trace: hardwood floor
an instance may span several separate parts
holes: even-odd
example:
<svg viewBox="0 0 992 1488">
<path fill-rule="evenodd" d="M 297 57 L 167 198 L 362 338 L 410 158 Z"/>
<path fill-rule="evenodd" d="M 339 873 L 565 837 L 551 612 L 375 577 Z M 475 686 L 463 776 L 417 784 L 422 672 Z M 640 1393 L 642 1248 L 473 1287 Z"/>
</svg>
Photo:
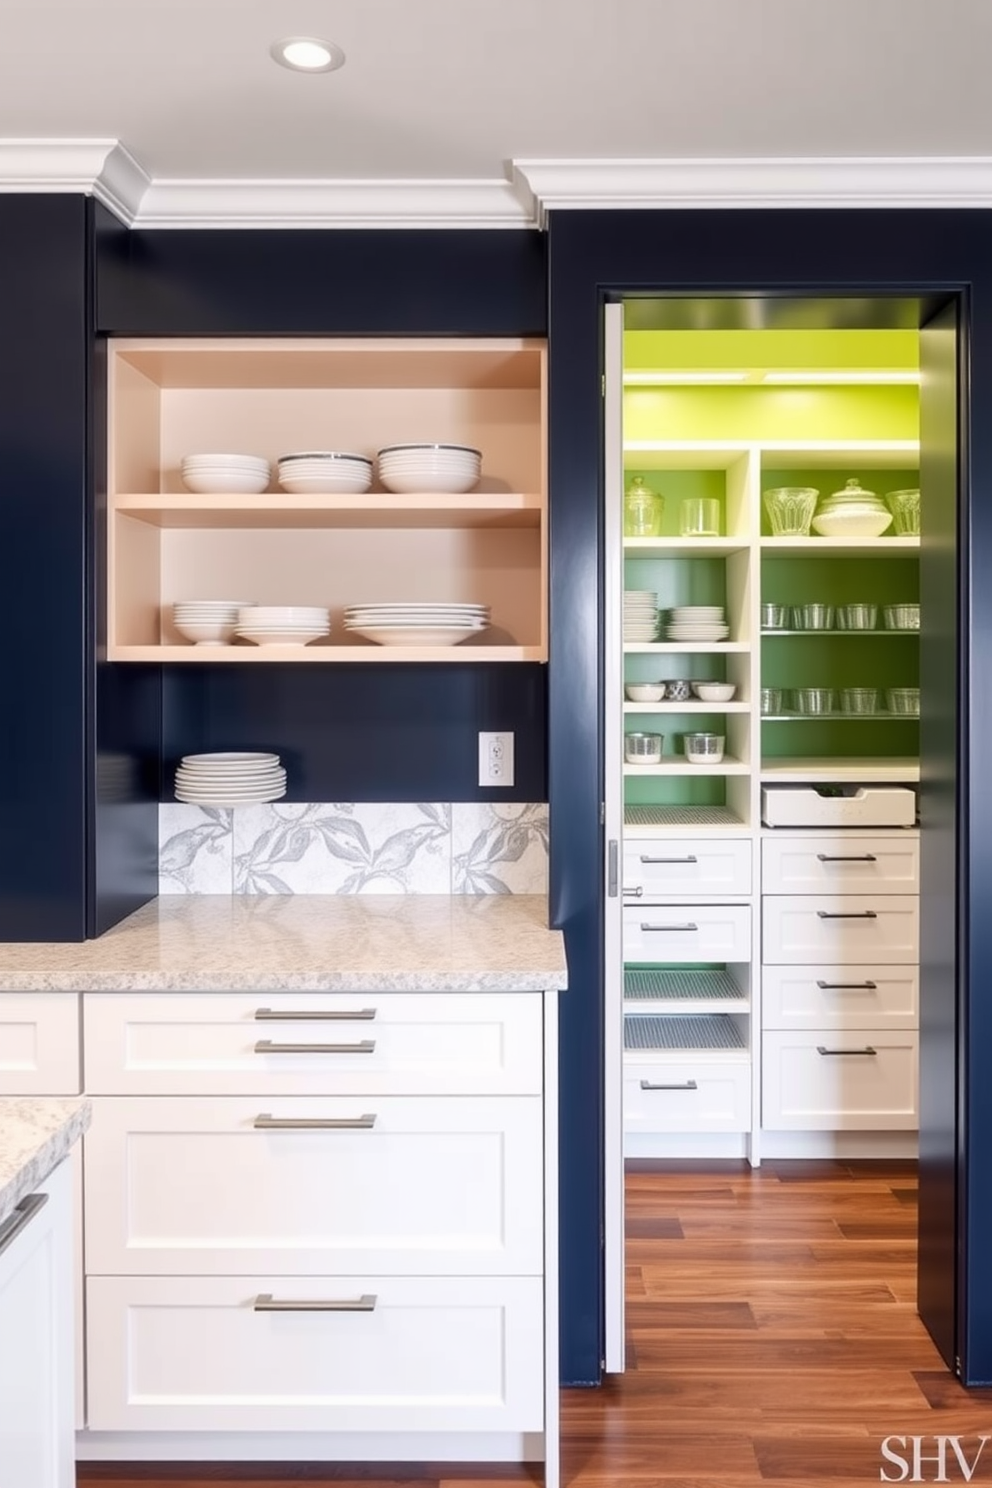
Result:
<svg viewBox="0 0 992 1488">
<path fill-rule="evenodd" d="M 755 1172 L 742 1163 L 634 1162 L 627 1170 L 627 1372 L 597 1389 L 563 1391 L 563 1481 L 571 1488 L 744 1488 L 764 1482 L 776 1488 L 850 1488 L 912 1474 L 911 1448 L 890 1442 L 891 1458 L 881 1456 L 885 1438 L 924 1436 L 923 1453 L 936 1454 L 935 1436 L 957 1436 L 966 1464 L 972 1464 L 981 1436 L 992 1436 L 992 1390 L 965 1391 L 948 1372 L 915 1313 L 915 1173 L 912 1163 L 767 1162 Z M 257 1488 L 348 1488 L 463 1488 L 494 1481 L 515 1487 L 541 1482 L 540 1470 L 463 1468 L 427 1463 L 382 1469 L 314 1465 L 273 1468 L 79 1468 L 80 1488 L 214 1488 L 244 1484 Z M 948 1443 L 945 1482 L 965 1482 L 967 1474 Z M 992 1440 L 972 1481 L 992 1480 Z M 940 1464 L 923 1460 L 921 1476 L 935 1482 Z"/>
</svg>

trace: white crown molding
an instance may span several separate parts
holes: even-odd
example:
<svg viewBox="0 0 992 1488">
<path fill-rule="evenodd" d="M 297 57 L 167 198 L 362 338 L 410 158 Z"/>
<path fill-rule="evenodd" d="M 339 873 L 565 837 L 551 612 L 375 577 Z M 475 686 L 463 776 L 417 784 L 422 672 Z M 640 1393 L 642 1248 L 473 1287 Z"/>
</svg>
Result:
<svg viewBox="0 0 992 1488">
<path fill-rule="evenodd" d="M 0 191 L 40 194 L 75 193 L 93 195 L 128 224 L 132 221 L 149 183 L 149 177 L 116 139 L 25 139 L 0 139 Z"/>
<path fill-rule="evenodd" d="M 543 228 L 549 212 L 561 210 L 680 208 L 987 208 L 992 206 L 992 157 L 810 158 L 643 160 L 513 160 L 511 178 L 528 216 Z"/>
</svg>

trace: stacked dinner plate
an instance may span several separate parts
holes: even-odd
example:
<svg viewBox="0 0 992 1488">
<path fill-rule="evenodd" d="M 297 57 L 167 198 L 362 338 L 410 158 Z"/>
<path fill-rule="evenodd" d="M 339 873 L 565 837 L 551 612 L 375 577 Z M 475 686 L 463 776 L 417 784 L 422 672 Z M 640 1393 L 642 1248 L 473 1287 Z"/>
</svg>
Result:
<svg viewBox="0 0 992 1488">
<path fill-rule="evenodd" d="M 348 606 L 344 613 L 345 630 L 380 645 L 454 645 L 486 629 L 489 623 L 489 605 L 432 601 L 428 602 L 391 602 Z"/>
<path fill-rule="evenodd" d="M 303 645 L 330 633 L 330 617 L 328 608 L 312 606 L 252 606 L 239 611 L 236 635 L 257 645 Z"/>
<path fill-rule="evenodd" d="M 173 617 L 176 629 L 183 637 L 197 645 L 226 645 L 233 639 L 241 610 L 253 608 L 249 601 L 209 600 L 186 600 L 173 603 Z"/>
<path fill-rule="evenodd" d="M 623 637 L 625 642 L 652 642 L 657 638 L 658 620 L 657 593 L 650 591 L 625 590 L 623 598 Z"/>
<path fill-rule="evenodd" d="M 233 453 L 197 453 L 183 457 L 181 465 L 183 483 L 189 491 L 199 494 L 260 494 L 267 489 L 271 474 L 268 460 L 257 456 Z"/>
<path fill-rule="evenodd" d="M 471 447 L 457 445 L 422 443 L 389 446 L 379 450 L 377 458 L 380 482 L 387 491 L 404 494 L 431 493 L 464 493 L 473 489 L 481 475 L 481 452 Z"/>
<path fill-rule="evenodd" d="M 729 627 L 725 619 L 724 606 L 681 606 L 670 609 L 666 629 L 667 639 L 678 642 L 714 642 L 726 639 L 729 634 Z"/>
<path fill-rule="evenodd" d="M 287 454 L 278 458 L 278 483 L 283 490 L 295 494 L 364 494 L 372 484 L 372 459 L 361 454 L 333 451 Z"/>
<path fill-rule="evenodd" d="M 279 799 L 286 794 L 286 773 L 277 754 L 257 752 L 220 752 L 184 756 L 175 774 L 175 795 L 177 800 L 192 804 L 220 806 L 260 803 Z"/>
</svg>

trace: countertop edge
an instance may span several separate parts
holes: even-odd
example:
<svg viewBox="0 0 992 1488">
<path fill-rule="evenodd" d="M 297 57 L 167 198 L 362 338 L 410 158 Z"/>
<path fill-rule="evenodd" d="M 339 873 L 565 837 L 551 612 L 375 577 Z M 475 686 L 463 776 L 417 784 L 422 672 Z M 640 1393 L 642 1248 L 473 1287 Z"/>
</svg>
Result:
<svg viewBox="0 0 992 1488">
<path fill-rule="evenodd" d="M 357 972 L 299 973 L 243 976 L 188 972 L 128 972 L 95 976 L 64 976 L 42 973 L 24 975 L 16 979 L 0 978 L 0 993 L 58 991 L 79 992 L 186 991 L 195 992 L 433 992 L 560 992 L 568 990 L 567 973 L 560 968 L 516 974 L 511 972 L 460 975 L 453 973 L 381 973 Z"/>
<path fill-rule="evenodd" d="M 92 1102 L 86 1097 L 63 1098 L 0 1097 L 0 1224 L 10 1215 L 24 1197 L 42 1185 L 91 1124 Z M 18 1166 L 4 1182 L 4 1138 L 12 1138 L 23 1145 L 16 1158 Z M 31 1133 L 32 1124 L 45 1123 L 45 1134 L 37 1140 Z M 52 1120 L 59 1123 L 52 1129 Z"/>
</svg>

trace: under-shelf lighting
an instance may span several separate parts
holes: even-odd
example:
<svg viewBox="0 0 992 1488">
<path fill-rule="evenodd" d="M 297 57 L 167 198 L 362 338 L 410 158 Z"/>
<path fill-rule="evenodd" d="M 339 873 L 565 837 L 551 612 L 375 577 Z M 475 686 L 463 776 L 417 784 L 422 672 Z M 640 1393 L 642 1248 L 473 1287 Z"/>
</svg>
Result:
<svg viewBox="0 0 992 1488">
<path fill-rule="evenodd" d="M 750 375 L 747 371 L 713 370 L 700 371 L 629 371 L 624 373 L 623 380 L 625 386 L 737 384 L 747 381 Z"/>
<path fill-rule="evenodd" d="M 345 53 L 335 43 L 318 38 L 306 37 L 288 37 L 273 43 L 270 48 L 270 55 L 280 65 L 292 70 L 305 73 L 324 73 L 339 69 L 345 62 Z"/>
<path fill-rule="evenodd" d="M 813 369 L 804 371 L 770 371 L 764 375 L 765 384 L 784 385 L 917 385 L 921 382 L 920 371 L 911 369 L 876 369 L 822 370 Z"/>
</svg>

